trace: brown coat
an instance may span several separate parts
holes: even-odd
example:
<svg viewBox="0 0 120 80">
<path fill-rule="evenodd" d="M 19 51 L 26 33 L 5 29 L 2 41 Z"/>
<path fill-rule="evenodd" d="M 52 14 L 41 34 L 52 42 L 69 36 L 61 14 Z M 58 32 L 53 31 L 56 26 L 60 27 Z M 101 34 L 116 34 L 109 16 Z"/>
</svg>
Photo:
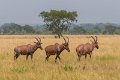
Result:
<svg viewBox="0 0 120 80">
<path fill-rule="evenodd" d="M 76 51 L 78 56 L 78 60 L 80 60 L 81 56 L 84 55 L 85 55 L 85 59 L 87 56 L 88 53 L 90 55 L 90 59 L 91 57 L 92 52 L 94 49 L 95 48 L 99 49 L 98 42 L 97 41 L 97 37 L 95 35 L 96 39 L 95 41 L 95 38 L 91 36 L 93 38 L 94 42 L 90 43 L 83 44 L 79 45 L 76 47 Z"/>
</svg>

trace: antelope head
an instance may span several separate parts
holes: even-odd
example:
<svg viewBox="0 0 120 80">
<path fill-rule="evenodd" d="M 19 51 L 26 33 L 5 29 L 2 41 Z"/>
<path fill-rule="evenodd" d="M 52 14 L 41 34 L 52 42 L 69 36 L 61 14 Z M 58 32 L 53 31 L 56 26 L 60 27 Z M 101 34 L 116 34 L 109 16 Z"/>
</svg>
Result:
<svg viewBox="0 0 120 80">
<path fill-rule="evenodd" d="M 62 44 L 64 46 L 64 50 L 65 49 L 69 52 L 70 52 L 69 45 L 69 38 L 67 37 L 68 40 L 66 42 L 66 39 L 62 36 L 65 42 Z"/>
<path fill-rule="evenodd" d="M 34 42 L 36 45 L 38 49 L 39 47 L 42 51 L 43 49 L 41 45 L 42 43 L 41 44 L 41 40 L 38 36 L 38 38 L 35 37 L 35 38 L 37 42 Z"/>
<path fill-rule="evenodd" d="M 92 43 L 93 44 L 95 48 L 99 49 L 98 43 L 98 39 L 96 35 L 95 38 L 92 36 L 91 36 L 93 40 Z"/>
</svg>

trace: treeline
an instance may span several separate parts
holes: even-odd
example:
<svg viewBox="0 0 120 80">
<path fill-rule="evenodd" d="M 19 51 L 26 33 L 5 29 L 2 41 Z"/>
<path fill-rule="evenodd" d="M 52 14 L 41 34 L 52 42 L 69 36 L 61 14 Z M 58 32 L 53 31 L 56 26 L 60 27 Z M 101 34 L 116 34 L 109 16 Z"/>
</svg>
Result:
<svg viewBox="0 0 120 80">
<path fill-rule="evenodd" d="M 111 34 L 109 35 L 116 34 L 120 34 L 120 25 L 109 23 L 98 23 L 94 24 L 86 24 L 74 25 L 74 27 L 71 27 L 69 33 L 72 34 L 99 34 L 97 35 L 102 34 L 107 34 L 105 35 L 109 34 L 107 35 Z"/>
<path fill-rule="evenodd" d="M 35 32 L 35 31 L 32 26 L 28 25 L 26 25 L 22 26 L 14 23 L 5 23 L 7 24 L 3 24 L 0 28 L 0 34 L 34 34 Z"/>
<path fill-rule="evenodd" d="M 81 25 L 71 24 L 71 25 L 68 31 L 64 32 L 64 34 L 87 34 L 85 35 L 90 34 L 99 34 L 97 35 L 102 34 L 120 34 L 120 25 L 108 23 L 99 23 L 93 24 L 89 23 L 91 24 L 79 24 Z M 3 35 L 8 34 L 6 35 L 11 35 L 15 34 L 13 35 L 22 34 L 52 34 L 46 27 L 45 25 L 33 25 L 35 26 L 27 25 L 20 25 L 13 23 L 6 23 L 0 26 L 0 34 Z"/>
</svg>

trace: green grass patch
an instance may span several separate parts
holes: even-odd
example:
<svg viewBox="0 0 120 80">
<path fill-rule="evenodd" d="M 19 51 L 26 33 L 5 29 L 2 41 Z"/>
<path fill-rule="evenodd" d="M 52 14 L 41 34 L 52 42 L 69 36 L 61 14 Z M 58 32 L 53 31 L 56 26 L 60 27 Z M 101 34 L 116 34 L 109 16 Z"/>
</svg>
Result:
<svg viewBox="0 0 120 80">
<path fill-rule="evenodd" d="M 14 72 L 19 73 L 24 73 L 28 71 L 28 68 L 23 66 L 19 66 L 21 67 L 17 67 L 10 69 Z"/>
<path fill-rule="evenodd" d="M 64 70 L 67 71 L 73 71 L 74 70 L 72 66 L 65 64 L 64 66 Z"/>
</svg>

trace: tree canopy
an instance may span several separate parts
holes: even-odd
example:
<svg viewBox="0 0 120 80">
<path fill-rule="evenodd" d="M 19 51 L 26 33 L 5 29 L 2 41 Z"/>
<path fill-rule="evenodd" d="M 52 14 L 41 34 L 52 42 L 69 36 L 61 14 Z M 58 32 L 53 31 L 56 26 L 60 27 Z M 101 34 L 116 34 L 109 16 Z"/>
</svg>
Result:
<svg viewBox="0 0 120 80">
<path fill-rule="evenodd" d="M 76 11 L 68 12 L 70 11 L 62 10 L 52 10 L 48 12 L 44 11 L 39 14 L 39 16 L 41 16 L 44 20 L 45 23 L 47 27 L 46 29 L 47 29 L 53 33 L 54 34 L 56 34 L 60 37 L 61 36 L 63 32 L 68 30 L 71 23 L 78 20 L 76 19 L 77 17 L 78 16 Z"/>
</svg>

